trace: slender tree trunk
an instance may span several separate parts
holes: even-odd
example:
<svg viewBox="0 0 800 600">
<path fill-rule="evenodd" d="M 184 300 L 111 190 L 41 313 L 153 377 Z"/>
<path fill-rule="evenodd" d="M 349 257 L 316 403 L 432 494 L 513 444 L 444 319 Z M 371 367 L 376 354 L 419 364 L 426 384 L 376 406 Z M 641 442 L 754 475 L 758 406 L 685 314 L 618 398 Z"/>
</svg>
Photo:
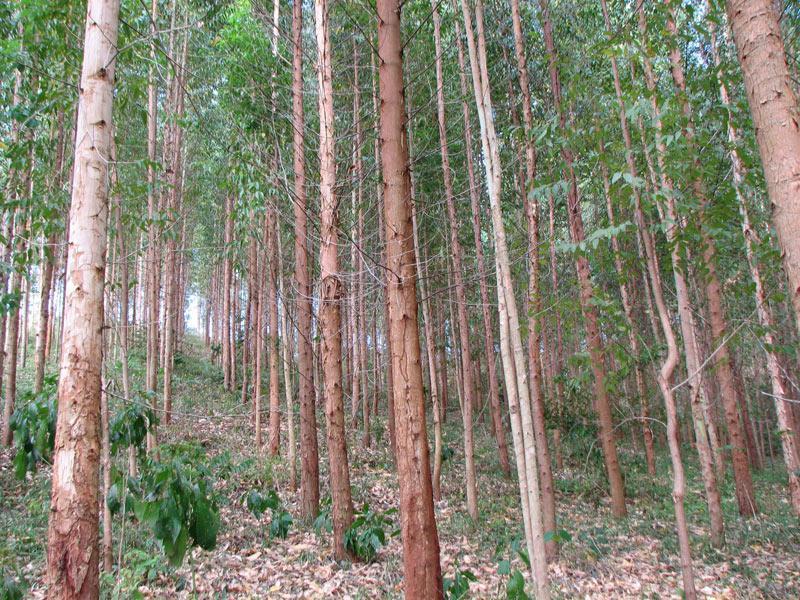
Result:
<svg viewBox="0 0 800 600">
<path fill-rule="evenodd" d="M 474 93 L 480 125 L 484 164 L 494 233 L 501 349 L 513 436 L 527 546 L 536 587 L 536 598 L 549 599 L 549 590 L 539 485 L 538 464 L 530 402 L 526 361 L 521 338 L 516 300 L 513 289 L 505 230 L 500 203 L 502 176 L 498 138 L 496 134 L 487 65 L 482 2 L 478 2 L 475 9 L 478 38 L 477 45 L 473 32 L 471 11 L 466 0 L 462 0 L 461 5 L 468 46 Z M 461 34 L 456 31 L 457 41 Z"/>
<path fill-rule="evenodd" d="M 292 361 L 293 335 L 290 329 L 290 322 L 289 309 L 283 281 L 283 271 L 281 267 L 280 291 L 282 312 L 282 342 L 284 389 L 286 405 L 287 439 L 288 448 L 287 453 L 287 458 L 289 473 L 289 488 L 293 491 L 297 489 L 296 472 L 296 447 L 294 417 L 294 397 L 292 379 Z"/>
<path fill-rule="evenodd" d="M 647 225 L 638 187 L 633 186 L 635 220 L 643 243 L 647 269 L 662 330 L 667 343 L 667 354 L 657 374 L 657 381 L 663 397 L 667 418 L 667 438 L 673 473 L 673 500 L 683 579 L 683 591 L 687 598 L 696 598 L 688 528 L 684 503 L 686 485 L 678 435 L 678 413 L 672 385 L 672 379 L 679 357 L 677 344 L 664 297 L 658 270 L 657 255 L 654 240 Z M 638 173 L 632 149 L 632 143 L 616 60 L 612 57 L 612 70 L 619 111 L 620 123 L 625 144 L 627 166 L 632 179 L 636 180 Z M 607 32 L 612 31 L 608 14 L 606 0 L 600 0 Z M 608 201 L 609 218 L 613 227 L 613 211 L 609 195 Z M 604 168 L 604 182 L 608 196 L 608 179 Z M 626 312 L 632 329 L 633 325 L 629 308 Z M 619 262 L 619 249 L 615 243 L 615 254 Z M 616 267 L 622 278 L 620 265 Z M 652 446 L 652 435 L 649 442 Z"/>
<path fill-rule="evenodd" d="M 425 425 L 425 404 L 417 317 L 416 278 L 416 264 L 413 241 L 409 161 L 406 127 L 400 18 L 400 4 L 395 0 L 377 0 L 379 65 L 381 158 L 385 220 L 388 313 L 387 330 L 391 340 L 390 351 L 396 434 L 396 459 L 400 491 L 401 526 L 403 545 L 405 597 L 409 599 L 435 599 L 443 597 L 438 537 L 434 515 L 427 435 Z"/>
<path fill-rule="evenodd" d="M 172 373 L 176 343 L 176 332 L 179 313 L 183 313 L 183 298 L 179 291 L 181 286 L 178 265 L 180 259 L 177 255 L 178 243 L 177 236 L 173 235 L 167 239 L 165 250 L 165 318 L 163 376 L 163 396 L 164 424 L 170 424 L 172 412 Z M 171 135 L 172 151 L 167 173 L 170 182 L 169 199 L 167 210 L 171 212 L 173 220 L 181 219 L 182 189 L 181 153 L 182 147 L 182 128 L 179 123 L 183 116 L 184 100 L 184 75 L 188 54 L 188 47 L 190 34 L 188 29 L 183 38 L 182 49 L 176 78 L 175 105 L 176 122 L 173 126 Z M 188 22 L 188 12 L 183 21 Z"/>
<path fill-rule="evenodd" d="M 56 256 L 55 249 L 57 239 L 56 234 L 52 233 L 47 237 L 43 251 L 43 260 L 41 270 L 41 281 L 39 305 L 39 313 L 37 326 L 34 369 L 34 392 L 38 394 L 42 390 L 47 359 L 47 336 L 51 323 L 50 302 L 51 304 L 53 276 Z M 60 186 L 62 181 L 65 147 L 64 110 L 58 110 L 57 123 L 56 156 L 53 173 L 53 180 L 56 186 Z"/>
<path fill-rule="evenodd" d="M 589 351 L 594 380 L 595 401 L 594 406 L 598 416 L 601 442 L 612 499 L 612 511 L 615 517 L 624 517 L 627 513 L 625 498 L 623 477 L 619 464 L 614 436 L 612 411 L 606 388 L 606 373 L 604 363 L 604 345 L 601 338 L 598 312 L 594 302 L 594 288 L 591 280 L 590 265 L 586 256 L 580 254 L 574 259 L 580 290 L 580 299 L 586 330 L 586 341 Z M 567 212 L 571 236 L 575 244 L 581 244 L 585 239 L 580 196 L 574 169 L 574 158 L 571 148 L 565 147 L 561 152 L 566 166 L 564 175 L 568 182 Z M 551 87 L 555 107 L 562 129 L 567 127 L 566 115 L 562 105 L 561 87 L 557 64 L 557 58 L 549 12 L 549 4 L 547 0 L 539 0 L 546 51 L 548 55 Z"/>
<path fill-rule="evenodd" d="M 666 170 L 666 146 L 663 140 L 661 114 L 656 93 L 656 83 L 649 57 L 645 53 L 643 60 L 645 78 L 651 100 L 656 132 L 656 147 L 661 179 L 661 187 L 667 199 L 667 217 L 672 225 L 666 228 L 666 236 L 672 247 L 671 255 L 675 285 L 686 364 L 687 378 L 685 382 L 689 387 L 690 404 L 692 411 L 692 418 L 711 525 L 711 539 L 713 544 L 718 545 L 723 544 L 724 534 L 720 496 L 715 475 L 702 408 L 702 386 L 700 380 L 701 374 L 696 350 L 695 333 L 688 287 L 681 267 L 683 263 L 680 248 L 677 242 L 677 228 L 679 221 L 674 195 L 674 185 Z M 647 31 L 647 23 L 643 5 L 639 5 L 637 9 L 641 35 L 646 45 Z"/>
<path fill-rule="evenodd" d="M 555 353 L 553 359 L 555 386 L 555 411 L 559 419 L 561 414 L 561 402 L 565 395 L 564 384 L 564 356 L 563 333 L 560 312 L 557 307 L 554 311 L 556 336 L 555 343 Z M 557 303 L 559 295 L 558 265 L 555 246 L 556 239 L 555 234 L 555 199 L 552 191 L 548 196 L 549 224 L 549 250 L 552 290 L 553 297 Z M 563 470 L 563 458 L 561 448 L 561 428 L 557 426 L 554 432 L 554 445 L 556 457 L 556 469 Z"/>
<path fill-rule="evenodd" d="M 484 253 L 483 252 L 480 219 L 480 188 L 475 176 L 470 113 L 467 101 L 468 94 L 463 52 L 459 42 L 459 74 L 462 102 L 466 156 L 465 161 L 467 170 L 473 230 L 481 298 L 482 318 L 484 330 L 484 350 L 486 354 L 493 428 L 498 447 L 498 452 L 501 468 L 506 475 L 510 475 L 510 468 L 505 429 L 503 425 L 497 372 L 495 358 L 494 339 L 489 306 L 490 305 Z M 444 389 L 442 398 L 446 398 Z"/>
<path fill-rule="evenodd" d="M 555 496 L 550 453 L 548 448 L 541 364 L 540 314 L 542 309 L 539 282 L 540 267 L 539 252 L 539 203 L 535 195 L 531 195 L 527 202 L 529 257 L 528 330 L 529 334 L 528 349 L 531 380 L 530 389 L 539 468 L 543 523 L 546 532 L 556 532 Z M 525 181 L 523 188 L 527 197 L 535 182 L 536 170 L 536 153 L 534 145 L 533 117 L 526 56 L 518 0 L 511 0 L 512 22 L 515 44 L 515 52 L 520 89 L 522 93 L 523 119 L 523 128 L 525 140 Z M 557 544 L 554 538 L 545 543 L 549 558 L 554 558 L 557 553 Z"/>
<path fill-rule="evenodd" d="M 112 110 L 119 2 L 114 0 L 89 0 L 87 13 L 76 139 L 65 296 L 68 300 L 65 305 L 57 416 L 47 554 L 48 595 L 53 599 L 99 598 L 98 495 L 99 485 L 101 377 L 103 342 L 103 301 L 108 203 L 107 174 L 112 121 Z"/>
<path fill-rule="evenodd" d="M 101 464 L 103 477 L 102 486 L 103 491 L 102 502 L 103 507 L 102 514 L 103 527 L 102 538 L 102 552 L 103 572 L 112 574 L 113 563 L 112 518 L 111 511 L 108 505 L 108 496 L 111 485 L 111 463 L 109 429 L 109 415 L 108 398 L 103 385 L 101 393 Z"/>
<path fill-rule="evenodd" d="M 262 386 L 265 343 L 264 344 L 266 297 L 265 293 L 266 281 L 266 259 L 259 262 L 253 281 L 256 287 L 255 294 L 255 300 L 256 304 L 253 316 L 253 349 L 255 356 L 253 379 L 253 417 L 255 446 L 258 454 L 263 450 L 262 425 Z"/>
<path fill-rule="evenodd" d="M 231 328 L 231 299 L 233 279 L 230 253 L 231 249 L 233 224 L 232 215 L 234 199 L 229 193 L 224 200 L 224 221 L 223 244 L 224 248 L 222 294 L 222 364 L 224 380 L 224 388 L 229 391 L 233 389 L 233 384 L 231 376 L 231 355 L 232 351 L 231 344 L 232 333 Z"/>
<path fill-rule="evenodd" d="M 277 292 L 279 275 L 278 268 L 278 257 L 280 250 L 277 238 L 277 218 L 275 209 L 269 208 L 267 214 L 268 229 L 267 234 L 268 243 L 269 269 L 267 289 L 268 294 L 267 303 L 269 314 L 269 403 L 270 407 L 269 420 L 269 454 L 276 457 L 280 451 L 280 380 L 278 336 L 278 296 Z"/>
<path fill-rule="evenodd" d="M 315 0 L 315 27 L 318 51 L 317 64 L 319 88 L 320 142 L 320 270 L 320 301 L 319 320 L 321 332 L 321 354 L 329 457 L 335 557 L 340 560 L 348 558 L 349 554 L 345 547 L 345 532 L 352 522 L 353 514 L 345 430 L 342 382 L 342 332 L 341 307 L 343 288 L 339 275 L 338 244 L 338 207 L 335 195 L 336 176 L 332 68 L 332 55 L 329 31 L 328 0 Z"/>
<path fill-rule="evenodd" d="M 319 510 L 319 471 L 315 406 L 316 402 L 313 378 L 311 318 L 311 292 L 309 280 L 308 249 L 305 178 L 302 47 L 302 0 L 294 0 L 292 20 L 293 62 L 293 83 L 292 87 L 293 109 L 292 117 L 293 129 L 294 177 L 295 263 L 296 308 L 300 417 L 301 491 L 301 513 L 304 518 L 313 518 Z"/>
<path fill-rule="evenodd" d="M 242 372 L 243 380 L 241 394 L 241 403 L 246 405 L 250 384 L 250 380 L 254 380 L 255 354 L 255 345 L 257 338 L 253 333 L 256 324 L 258 320 L 256 313 L 258 306 L 257 296 L 259 287 L 256 281 L 260 276 L 260 265 L 255 227 L 249 229 L 250 241 L 248 245 L 247 264 L 247 300 L 245 314 L 244 338 L 242 356 Z M 253 367 L 253 373 L 250 373 L 251 362 Z M 255 220 L 253 214 L 251 218 Z"/>
<path fill-rule="evenodd" d="M 439 501 L 441 497 L 442 446 L 441 409 L 439 399 L 439 386 L 436 360 L 435 335 L 433 329 L 429 291 L 427 287 L 427 261 L 422 260 L 421 247 L 417 222 L 416 203 L 412 201 L 412 221 L 414 240 L 414 249 L 421 265 L 421 272 L 418 278 L 422 308 L 428 367 L 429 372 L 433 427 L 434 433 L 434 448 L 432 482 L 432 492 L 434 501 Z M 438 10 L 434 17 L 438 22 Z"/>
<path fill-rule="evenodd" d="M 640 397 L 642 422 L 648 471 L 651 476 L 655 476 L 655 458 L 652 433 L 649 422 L 647 391 L 642 367 L 639 363 L 640 357 L 640 350 L 633 317 L 630 297 L 628 293 L 618 240 L 616 236 L 612 236 L 612 246 L 614 251 L 615 265 L 620 282 L 620 292 L 625 316 L 628 323 L 628 333 L 630 346 L 635 362 L 635 375 L 638 393 Z M 611 61 L 614 84 L 619 111 L 619 117 L 625 148 L 627 167 L 634 182 L 638 176 L 638 171 L 633 153 L 631 138 L 616 58 L 612 54 Z M 608 216 L 611 227 L 615 227 L 615 221 L 606 166 L 603 162 L 602 166 Z M 606 30 L 609 35 L 612 33 L 611 24 L 608 13 L 606 0 L 600 0 Z M 633 191 L 638 207 L 640 200 L 638 188 L 634 186 Z M 601 157 L 605 154 L 601 140 Z M 649 236 L 649 232 L 642 232 L 642 236 Z"/>
<path fill-rule="evenodd" d="M 728 349 L 726 336 L 727 324 L 724 313 L 721 286 L 716 270 L 716 253 L 715 242 L 707 227 L 701 226 L 703 246 L 703 260 L 707 271 L 705 279 L 705 293 L 708 303 L 715 356 L 714 362 L 716 377 L 720 390 L 729 434 L 738 508 L 742 516 L 753 516 L 757 512 L 753 484 L 747 458 L 745 441 L 737 405 L 737 391 L 732 366 L 733 360 Z M 677 44 L 677 30 L 673 16 L 674 5 L 673 0 L 669 0 L 669 14 L 667 20 L 667 29 L 674 44 L 670 52 L 670 59 L 672 78 L 677 89 L 685 120 L 684 135 L 696 168 L 700 170 L 700 158 L 694 143 L 694 127 L 692 110 L 687 96 L 682 54 Z M 703 181 L 698 174 L 693 181 L 693 188 L 703 212 L 707 212 L 708 202 Z M 709 427 L 713 427 L 713 423 L 709 422 Z"/>
<path fill-rule="evenodd" d="M 2 445 L 11 447 L 13 435 L 10 426 L 10 420 L 15 408 L 16 402 L 17 374 L 19 359 L 18 355 L 20 335 L 20 304 L 22 300 L 22 287 L 23 273 L 20 267 L 16 267 L 11 275 L 9 294 L 15 298 L 15 303 L 8 314 L 5 347 L 5 392 L 4 415 L 2 434 Z M 11 256 L 22 256 L 25 252 L 25 240 L 28 234 L 25 217 L 22 209 L 18 208 L 14 214 L 15 225 L 14 230 L 14 250 Z M 27 177 L 31 177 L 29 172 Z"/>
<path fill-rule="evenodd" d="M 797 98 L 791 83 L 779 20 L 770 0 L 727 0 L 727 10 L 743 73 L 745 86 L 754 124 L 769 197 L 772 207 L 772 221 L 777 232 L 796 320 L 800 328 L 800 239 L 797 215 L 800 211 L 800 127 L 797 117 Z M 781 382 L 773 373 L 775 367 L 769 367 L 784 457 L 787 468 L 792 507 L 796 515 L 800 515 L 800 469 L 788 402 L 784 401 L 785 392 L 775 392 L 781 388 Z"/>
<path fill-rule="evenodd" d="M 437 111 L 441 161 L 449 228 L 450 251 L 453 262 L 454 285 L 456 297 L 461 351 L 463 386 L 464 393 L 462 407 L 463 431 L 466 478 L 466 494 L 467 510 L 472 519 L 478 519 L 477 495 L 473 433 L 473 408 L 475 404 L 475 389 L 471 359 L 471 346 L 469 338 L 469 326 L 466 293 L 463 278 L 463 262 L 461 245 L 458 238 L 458 218 L 455 206 L 447 141 L 443 74 L 442 70 L 440 28 L 438 9 L 433 4 L 434 36 L 436 48 Z"/>
<path fill-rule="evenodd" d="M 159 321 L 159 280 L 160 258 L 156 220 L 157 214 L 156 180 L 155 167 L 156 163 L 158 91 L 155 76 L 158 12 L 158 0 L 152 0 L 150 15 L 150 65 L 148 71 L 148 85 L 147 142 L 148 160 L 147 169 L 148 253 L 147 268 L 147 317 L 146 390 L 151 398 L 151 407 L 155 410 L 157 401 L 156 397 L 158 373 Z M 147 452 L 154 450 L 157 440 L 154 430 L 147 433 Z"/>
</svg>

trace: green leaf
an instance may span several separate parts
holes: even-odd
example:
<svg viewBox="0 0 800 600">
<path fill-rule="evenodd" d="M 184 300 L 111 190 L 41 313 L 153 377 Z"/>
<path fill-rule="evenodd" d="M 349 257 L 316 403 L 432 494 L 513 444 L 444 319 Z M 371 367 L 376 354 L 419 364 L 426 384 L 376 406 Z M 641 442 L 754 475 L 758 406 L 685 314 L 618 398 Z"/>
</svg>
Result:
<svg viewBox="0 0 800 600">
<path fill-rule="evenodd" d="M 216 511 L 204 500 L 199 500 L 194 508 L 194 519 L 190 531 L 193 540 L 202 548 L 209 551 L 215 547 L 220 523 L 219 517 Z"/>
<path fill-rule="evenodd" d="M 523 575 L 519 570 L 515 570 L 508 581 L 506 589 L 506 596 L 508 600 L 529 600 L 529 596 L 525 593 L 525 583 Z"/>
</svg>

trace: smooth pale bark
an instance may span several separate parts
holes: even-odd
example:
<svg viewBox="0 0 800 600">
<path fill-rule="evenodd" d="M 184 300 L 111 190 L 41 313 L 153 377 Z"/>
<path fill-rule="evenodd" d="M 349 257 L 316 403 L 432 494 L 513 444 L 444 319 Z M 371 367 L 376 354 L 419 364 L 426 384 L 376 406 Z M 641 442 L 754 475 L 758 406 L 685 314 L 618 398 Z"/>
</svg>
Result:
<svg viewBox="0 0 800 600">
<path fill-rule="evenodd" d="M 15 225 L 17 218 L 17 210 L 4 211 L 4 227 L 3 234 L 5 242 L 3 249 L 3 264 L 12 264 L 13 260 Z M 0 433 L 0 443 L 4 446 L 11 446 L 12 434 L 10 427 L 10 419 L 14 409 L 14 398 L 7 395 L 4 399 L 2 433 Z M 0 391 L 3 387 L 3 378 L 5 374 L 6 356 L 6 345 L 7 331 L 10 315 L 2 314 L 0 318 L 0 358 Z M 15 169 L 10 169 L 8 174 L 7 187 L 7 198 L 12 201 L 17 200 L 17 174 Z M 15 81 L 13 90 L 12 107 L 16 108 L 21 103 L 22 69 L 17 69 L 15 73 Z M 0 275 L 0 291 L 5 294 L 8 289 L 9 278 L 6 269 L 2 269 Z M 14 145 L 18 142 L 20 125 L 17 119 L 12 121 L 11 132 L 11 141 Z M 22 23 L 20 23 L 17 30 L 22 34 Z"/>
<path fill-rule="evenodd" d="M 254 390 L 255 384 L 255 345 L 259 339 L 253 330 L 258 322 L 258 316 L 255 312 L 259 309 L 258 295 L 260 287 L 257 282 L 261 274 L 261 266 L 257 249 L 257 238 L 251 212 L 251 224 L 249 228 L 250 241 L 248 245 L 247 260 L 247 298 L 245 316 L 244 341 L 242 351 L 242 379 L 241 402 L 243 406 L 247 401 L 251 378 Z M 252 374 L 250 371 L 251 363 L 253 370 Z"/>
<path fill-rule="evenodd" d="M 308 259 L 307 212 L 305 180 L 304 123 L 303 98 L 302 33 L 302 0 L 294 0 L 292 18 L 293 73 L 292 86 L 293 163 L 294 177 L 295 269 L 295 297 L 297 333 L 300 417 L 301 491 L 300 511 L 303 518 L 313 518 L 319 511 L 319 466 L 315 409 L 316 399 L 313 383 L 311 294 Z"/>
<path fill-rule="evenodd" d="M 672 246 L 671 255 L 680 324 L 683 341 L 686 369 L 688 376 L 684 383 L 688 385 L 695 439 L 706 497 L 711 528 L 711 540 L 714 545 L 722 545 L 724 538 L 724 525 L 722 517 L 721 502 L 702 407 L 702 393 L 700 362 L 697 355 L 692 308 L 687 283 L 681 268 L 683 264 L 677 229 L 680 222 L 675 201 L 674 184 L 667 171 L 666 158 L 666 147 L 663 137 L 663 126 L 656 88 L 656 82 L 649 56 L 645 52 L 643 59 L 645 81 L 649 92 L 655 127 L 657 157 L 660 174 L 660 186 L 666 199 L 666 210 L 661 211 L 667 218 L 661 217 L 663 222 L 671 224 L 664 229 L 667 239 Z M 646 48 L 647 40 L 647 23 L 644 7 L 640 4 L 637 8 L 640 32 Z M 672 393 L 678 388 L 672 387 Z"/>
<path fill-rule="evenodd" d="M 550 454 L 548 447 L 541 362 L 540 314 L 542 309 L 539 282 L 540 270 L 539 247 L 539 203 L 536 195 L 527 195 L 535 184 L 536 168 L 536 151 L 534 146 L 533 115 L 527 64 L 518 0 L 511 0 L 512 20 L 517 68 L 522 99 L 525 160 L 525 181 L 522 187 L 527 201 L 529 267 L 528 308 L 528 359 L 530 371 L 530 386 L 532 409 L 540 477 L 543 525 L 546 532 L 552 532 L 553 537 L 545 543 L 549 558 L 555 557 L 558 547 L 555 540 L 556 522 L 555 495 Z"/>
<path fill-rule="evenodd" d="M 511 421 L 527 548 L 536 589 L 536 597 L 542 600 L 550 597 L 539 485 L 537 453 L 531 409 L 526 359 L 520 333 L 519 319 L 512 281 L 506 236 L 500 201 L 502 186 L 502 171 L 498 138 L 496 134 L 487 65 L 482 2 L 477 2 L 475 10 L 478 41 L 473 33 L 471 10 L 466 0 L 460 0 L 468 48 L 474 95 L 479 119 L 483 157 L 494 234 L 496 279 L 498 291 L 498 312 L 500 327 L 501 352 Z M 458 28 L 455 35 L 460 38 Z"/>
<path fill-rule="evenodd" d="M 457 313 L 461 353 L 464 400 L 462 404 L 462 418 L 466 481 L 466 498 L 467 510 L 472 519 L 478 519 L 477 496 L 473 433 L 473 408 L 475 404 L 475 389 L 471 359 L 470 329 L 467 312 L 467 302 L 463 274 L 464 269 L 461 244 L 458 238 L 458 217 L 455 206 L 446 130 L 446 118 L 441 53 L 441 40 L 438 8 L 433 4 L 434 34 L 436 53 L 437 113 L 440 153 L 448 222 L 450 248 L 453 265 L 454 286 L 457 303 Z"/>
<path fill-rule="evenodd" d="M 588 258 L 581 253 L 575 256 L 575 266 L 579 285 L 580 301 L 586 332 L 586 343 L 588 347 L 594 382 L 594 409 L 597 414 L 602 448 L 610 490 L 613 516 L 620 518 L 626 516 L 624 482 L 617 454 L 611 405 L 606 388 L 605 350 L 600 332 L 598 311 L 594 301 L 594 291 Z M 561 152 L 565 165 L 564 176 L 568 183 L 567 198 L 567 210 L 570 233 L 574 244 L 581 244 L 585 239 L 585 235 L 580 195 L 574 168 L 574 154 L 566 145 Z M 567 128 L 566 113 L 562 104 L 561 86 L 557 63 L 557 56 L 549 13 L 549 1 L 539 0 L 541 12 L 543 33 L 548 59 L 552 97 L 562 130 Z"/>
<path fill-rule="evenodd" d="M 727 11 L 742 70 L 772 210 L 772 221 L 778 237 L 796 320 L 800 328 L 800 221 L 797 216 L 800 212 L 800 123 L 797 116 L 797 100 L 788 69 L 785 50 L 778 16 L 770 0 L 727 0 Z M 776 395 L 775 401 L 784 459 L 788 471 L 791 502 L 795 514 L 800 515 L 800 467 L 790 411 L 785 393 L 772 392 Z M 780 389 L 780 382 L 770 373 L 773 389 Z"/>
<path fill-rule="evenodd" d="M 467 83 L 463 52 L 461 42 L 457 39 L 458 45 L 459 75 L 464 129 L 465 161 L 467 170 L 473 233 L 480 288 L 482 316 L 484 335 L 484 349 L 487 359 L 487 369 L 493 430 L 497 444 L 499 461 L 504 474 L 510 475 L 510 467 L 505 429 L 503 422 L 495 354 L 494 336 L 490 312 L 490 304 L 480 219 L 481 212 L 480 199 L 480 189 L 475 173 L 474 165 L 471 118 L 467 100 L 468 96 Z M 443 406 L 446 406 L 445 397 L 445 390 L 442 390 Z"/>
<path fill-rule="evenodd" d="M 66 303 L 63 319 L 63 331 L 47 552 L 48 597 L 63 599 L 90 599 L 99 597 L 99 558 L 98 535 L 101 377 L 103 348 L 104 284 L 108 202 L 107 173 L 111 147 L 112 110 L 119 2 L 112 0 L 88 0 L 77 125 L 65 288 Z"/>
<path fill-rule="evenodd" d="M 345 547 L 345 532 L 352 522 L 353 514 L 346 441 L 342 380 L 342 332 L 341 305 L 343 294 L 343 287 L 339 274 L 338 245 L 338 204 L 335 196 L 336 176 L 332 66 L 332 54 L 329 30 L 328 0 L 315 0 L 315 28 L 317 44 L 317 71 L 319 86 L 320 139 L 319 146 L 320 168 L 320 298 L 319 321 L 321 333 L 321 356 L 326 418 L 332 504 L 332 515 L 335 557 L 340 560 L 351 557 Z"/>
<path fill-rule="evenodd" d="M 381 161 L 385 220 L 388 313 L 387 334 L 391 340 L 390 352 L 395 420 L 396 461 L 400 491 L 401 532 L 403 541 L 404 587 L 405 597 L 411 600 L 439 599 L 443 597 L 442 576 L 439 555 L 439 544 L 434 512 L 427 435 L 425 424 L 425 405 L 417 315 L 418 311 L 416 292 L 416 261 L 413 243 L 409 158 L 407 142 L 400 19 L 400 3 L 396 0 L 377 0 L 378 30 Z"/>
</svg>

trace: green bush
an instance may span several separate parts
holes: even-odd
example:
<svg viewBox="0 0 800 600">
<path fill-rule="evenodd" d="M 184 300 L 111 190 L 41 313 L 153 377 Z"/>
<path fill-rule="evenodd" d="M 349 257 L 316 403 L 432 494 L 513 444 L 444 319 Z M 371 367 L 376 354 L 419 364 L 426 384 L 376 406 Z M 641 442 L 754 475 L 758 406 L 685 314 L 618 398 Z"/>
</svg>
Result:
<svg viewBox="0 0 800 600">
<path fill-rule="evenodd" d="M 289 529 L 293 523 L 293 519 L 290 513 L 284 509 L 280 499 L 275 490 L 270 490 L 265 496 L 256 490 L 251 490 L 246 496 L 246 501 L 247 507 L 258 519 L 269 508 L 272 516 L 270 527 L 270 537 L 285 539 L 288 535 Z"/>
<path fill-rule="evenodd" d="M 395 513 L 397 509 L 391 509 L 383 513 L 377 512 L 370 509 L 368 504 L 364 504 L 361 511 L 357 513 L 356 517 L 350 527 L 345 531 L 345 548 L 357 558 L 366 562 L 373 561 L 381 547 L 386 544 L 387 534 L 386 529 L 393 526 L 393 522 L 388 516 Z M 398 535 L 399 531 L 391 531 L 390 536 Z"/>
<path fill-rule="evenodd" d="M 127 500 L 138 520 L 147 525 L 161 544 L 170 563 L 177 566 L 181 564 L 187 550 L 194 544 L 209 551 L 215 547 L 220 523 L 216 499 L 210 482 L 211 474 L 207 466 L 185 445 L 161 446 L 162 461 L 147 459 L 141 462 L 139 478 L 128 479 L 129 496 Z M 111 487 L 107 501 L 112 513 L 120 509 L 120 480 Z"/>
<path fill-rule="evenodd" d="M 153 430 L 157 424 L 158 420 L 153 410 L 145 403 L 146 398 L 137 393 L 136 402 L 130 404 L 114 416 L 109 426 L 109 436 L 112 454 L 116 454 L 122 448 L 133 447 L 140 451 L 144 449 L 147 432 Z"/>
<path fill-rule="evenodd" d="M 449 600 L 462 600 L 467 597 L 471 582 L 477 581 L 477 577 L 470 570 L 461 570 L 457 569 L 453 578 L 445 577 L 443 581 L 443 587 L 445 598 Z"/>
<path fill-rule="evenodd" d="M 18 406 L 12 415 L 10 421 L 10 427 L 14 434 L 14 444 L 16 452 L 13 460 L 16 478 L 23 479 L 28 472 L 34 472 L 41 461 L 50 462 L 54 446 L 57 412 L 57 381 L 55 376 L 50 376 L 45 379 L 42 391 L 36 395 L 31 392 L 23 393 L 20 397 Z"/>
</svg>

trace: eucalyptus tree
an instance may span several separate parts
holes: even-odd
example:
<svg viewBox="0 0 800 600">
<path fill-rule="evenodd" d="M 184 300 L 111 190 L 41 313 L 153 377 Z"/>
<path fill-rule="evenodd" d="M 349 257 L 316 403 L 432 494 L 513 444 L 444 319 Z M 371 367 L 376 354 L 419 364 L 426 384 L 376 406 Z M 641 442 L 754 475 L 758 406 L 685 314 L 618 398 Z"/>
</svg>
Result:
<svg viewBox="0 0 800 600">
<path fill-rule="evenodd" d="M 728 16 L 739 56 L 772 210 L 772 221 L 777 232 L 796 320 L 800 329 L 800 240 L 797 215 L 800 211 L 800 195 L 798 189 L 800 178 L 800 128 L 797 117 L 797 98 L 791 83 L 780 24 L 772 0 L 727 0 Z M 788 403 L 784 397 L 778 397 L 775 401 L 781 440 L 788 474 L 792 507 L 795 513 L 800 515 L 800 481 L 798 457 Z"/>
<path fill-rule="evenodd" d="M 88 0 L 75 149 L 75 162 L 70 213 L 70 231 L 65 294 L 67 301 L 65 305 L 58 399 L 58 406 L 47 552 L 49 595 L 54 598 L 99 598 L 98 497 L 99 424 L 104 312 L 104 286 L 108 205 L 108 159 L 111 155 L 112 112 L 119 15 L 119 1 Z"/>
<path fill-rule="evenodd" d="M 405 597 L 412 599 L 439 598 L 443 596 L 438 536 L 435 519 L 425 417 L 425 403 L 417 316 L 418 308 L 416 293 L 416 263 L 413 241 L 410 178 L 404 91 L 400 7 L 398 0 L 377 0 L 378 32 L 381 154 L 385 224 L 388 318 L 387 333 L 391 340 L 390 353 L 396 433 L 395 445 L 400 494 L 401 530 L 403 541 L 404 585 Z"/>
<path fill-rule="evenodd" d="M 334 125 L 334 103 L 332 73 L 332 55 L 329 25 L 329 6 L 327 0 L 315 0 L 315 27 L 317 46 L 317 66 L 320 125 L 319 144 L 320 166 L 320 295 L 319 321 L 321 333 L 321 355 L 330 473 L 334 551 L 337 560 L 349 557 L 345 544 L 345 534 L 353 519 L 353 511 L 346 441 L 342 381 L 342 334 L 341 303 L 343 292 L 339 271 L 338 248 L 338 206 L 335 194 L 336 176 Z"/>
</svg>

